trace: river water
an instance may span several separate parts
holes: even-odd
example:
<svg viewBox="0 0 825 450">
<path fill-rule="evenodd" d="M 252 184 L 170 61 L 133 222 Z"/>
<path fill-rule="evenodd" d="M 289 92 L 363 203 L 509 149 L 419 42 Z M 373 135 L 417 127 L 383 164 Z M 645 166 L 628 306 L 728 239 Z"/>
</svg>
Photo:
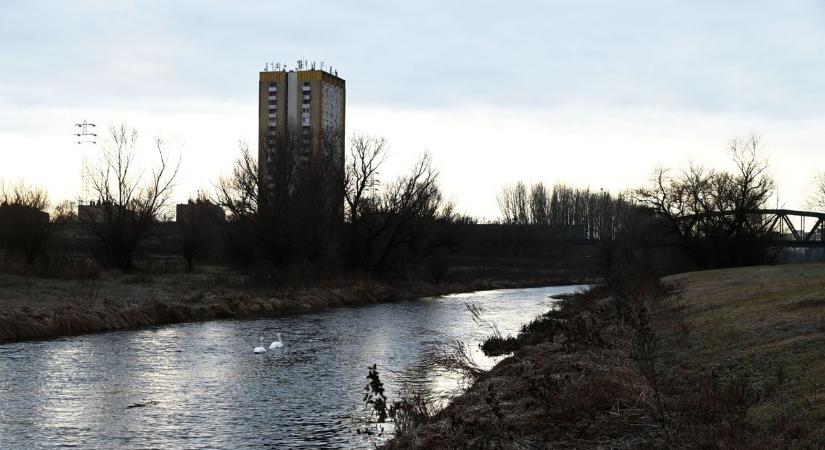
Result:
<svg viewBox="0 0 825 450">
<path fill-rule="evenodd" d="M 484 306 L 487 318 L 495 322 L 504 334 L 517 332 L 520 326 L 553 306 L 553 295 L 575 292 L 583 286 L 558 287 L 487 291 L 402 302 L 338 309 L 274 319 L 201 322 L 32 342 L 0 345 L 0 449 L 53 448 L 371 448 L 376 439 L 355 433 L 365 417 L 363 398 L 368 366 L 377 363 L 390 400 L 405 386 L 423 387 L 434 395 L 456 395 L 462 387 L 459 378 L 428 367 L 422 361 L 432 346 L 456 339 L 466 343 L 477 363 L 487 369 L 498 360 L 484 357 L 477 346 L 490 331 L 476 325 L 464 304 L 471 302 Z M 282 332 L 285 347 L 256 355 L 251 350 L 262 336 L 267 344 Z"/>
</svg>

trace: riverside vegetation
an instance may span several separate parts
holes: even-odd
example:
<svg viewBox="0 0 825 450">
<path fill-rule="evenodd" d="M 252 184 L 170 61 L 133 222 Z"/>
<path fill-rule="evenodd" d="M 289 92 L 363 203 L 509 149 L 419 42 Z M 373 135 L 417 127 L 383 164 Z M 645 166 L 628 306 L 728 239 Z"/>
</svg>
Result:
<svg viewBox="0 0 825 450">
<path fill-rule="evenodd" d="M 729 172 L 692 166 L 677 176 L 659 168 L 648 187 L 618 196 L 558 185 L 549 190 L 542 185 L 505 187 L 498 198 L 504 223 L 490 226 L 458 212 L 441 191 L 439 174 L 429 154 L 423 154 L 403 176 L 383 181 L 377 176 L 389 149 L 384 139 L 362 135 L 352 136 L 343 159 L 329 167 L 322 158 L 303 167 L 300 136 L 283 136 L 266 151 L 276 156 L 261 167 L 243 142 L 231 175 L 221 178 L 212 195 L 201 193 L 184 208 L 176 224 L 165 219 L 180 162 L 162 139 L 152 141 L 158 162 L 150 171 L 136 167 L 137 133 L 124 125 L 111 127 L 101 159 L 87 170 L 95 203 L 77 210 L 65 201 L 46 214 L 49 203 L 45 191 L 22 183 L 0 187 L 0 272 L 6 273 L 3 315 L 6 340 L 41 337 L 178 321 L 269 314 L 296 310 L 300 301 L 271 302 L 293 287 L 392 285 L 399 298 L 455 291 L 457 283 L 470 290 L 498 286 L 497 280 L 510 280 L 508 286 L 523 287 L 545 282 L 574 282 L 602 274 L 615 263 L 617 246 L 630 246 L 647 252 L 659 262 L 659 271 L 674 273 L 676 267 L 718 267 L 771 262 L 777 256 L 768 243 L 774 232 L 765 218 L 744 214 L 717 216 L 714 211 L 748 211 L 764 206 L 775 189 L 757 138 L 732 143 L 730 151 L 736 170 Z M 152 278 L 156 265 L 164 266 L 159 289 L 144 291 L 116 288 L 124 280 Z M 180 291 L 173 287 L 200 278 L 230 282 L 224 289 L 206 281 L 211 290 Z M 275 180 L 271 192 L 258 191 L 262 173 Z M 296 283 L 264 283 L 268 289 L 260 289 L 256 280 L 294 279 Z M 39 302 L 62 290 L 64 301 Z M 227 297 L 204 305 L 192 300 L 217 296 Z M 184 260 L 188 274 L 169 276 Z M 198 274 L 215 266 L 226 268 L 219 274 Z M 408 289 L 426 282 L 434 283 L 436 288 Z M 544 273 L 530 275 L 539 264 Z"/>
<path fill-rule="evenodd" d="M 0 343 L 123 329 L 188 321 L 221 319 L 270 317 L 335 307 L 397 301 L 468 291 L 567 284 L 578 275 L 554 271 L 516 272 L 495 276 L 485 273 L 478 276 L 450 276 L 438 283 L 419 279 L 395 280 L 376 279 L 357 275 L 307 279 L 303 273 L 293 274 L 284 270 L 275 276 L 267 270 L 259 273 L 216 267 L 203 267 L 197 272 L 183 272 L 163 273 L 104 271 L 86 268 L 71 276 L 42 278 L 0 273 Z"/>
<path fill-rule="evenodd" d="M 407 425 L 384 448 L 469 448 L 492 449 L 540 448 L 815 449 L 825 446 L 825 394 L 823 349 L 825 345 L 825 264 L 767 266 L 685 273 L 660 279 L 639 273 L 624 273 L 606 284 L 570 298 L 523 328 L 519 336 L 490 340 L 483 346 L 490 352 L 515 352 L 489 371 L 478 375 L 470 389 L 438 413 L 426 415 L 414 426 Z"/>
<path fill-rule="evenodd" d="M 387 448 L 530 448 L 550 445 L 560 448 L 600 447 L 623 448 L 823 448 L 823 337 L 822 266 L 793 266 L 685 274 L 659 280 L 664 267 L 714 268 L 771 263 L 781 257 L 769 243 L 780 234 L 766 217 L 746 213 L 766 207 L 776 190 L 757 136 L 731 142 L 732 172 L 693 165 L 679 172 L 657 168 L 648 186 L 618 197 L 560 186 L 550 192 L 542 185 L 506 187 L 498 198 L 504 220 L 524 235 L 530 226 L 584 227 L 585 239 L 598 240 L 599 263 L 613 271 L 606 284 L 565 302 L 512 337 L 496 336 L 484 345 L 488 353 L 515 353 L 489 372 L 473 371 L 462 355 L 440 355 L 439 363 L 463 369 L 476 380 L 472 388 L 437 414 L 421 412 L 422 399 L 382 402 L 387 407 L 412 408 Z M 283 136 L 279 157 L 260 169 L 244 144 L 231 176 L 222 179 L 212 197 L 198 197 L 192 204 L 208 212 L 215 207 L 230 214 L 220 227 L 198 222 L 212 215 L 194 213 L 175 243 L 191 272 L 151 274 L 151 241 L 163 221 L 178 167 L 162 140 L 154 140 L 160 162 L 142 183 L 133 164 L 137 136 L 123 126 L 111 128 L 112 139 L 102 161 L 88 174 L 99 203 L 78 218 L 64 203 L 49 217 L 45 192 L 22 185 L 0 192 L 0 297 L 0 342 L 192 320 L 262 316 L 495 287 L 518 287 L 574 281 L 558 274 L 470 277 L 450 281 L 447 258 L 476 219 L 460 214 L 440 191 L 439 176 L 429 155 L 423 155 L 404 176 L 382 182 L 376 178 L 387 148 L 383 139 L 354 136 L 341 171 L 312 160 L 312 176 L 296 181 L 300 149 L 295 136 Z M 69 225 L 78 223 L 86 232 L 64 258 L 52 239 Z M 625 247 L 658 265 L 656 274 L 623 260 Z M 273 192 L 258 192 L 261 171 L 276 180 Z M 210 270 L 217 252 L 228 269 Z M 217 233 L 224 245 L 220 252 L 212 247 Z M 554 244 L 540 247 L 546 261 Z M 679 257 L 658 250 L 675 247 Z M 523 254 L 504 255 L 520 262 Z"/>
<path fill-rule="evenodd" d="M 268 316 L 341 305 L 352 305 L 482 289 L 560 284 L 581 281 L 597 273 L 585 251 L 575 275 L 570 276 L 571 257 L 559 262 L 545 250 L 531 257 L 542 265 L 538 270 L 504 238 L 497 245 L 475 244 L 494 254 L 457 251 L 475 219 L 460 214 L 441 192 L 438 172 L 428 154 L 423 154 L 406 174 L 386 181 L 377 177 L 389 146 L 383 139 L 360 135 L 352 136 L 345 160 L 335 160 L 336 167 L 328 166 L 322 158 L 303 168 L 300 136 L 283 136 L 262 168 L 243 142 L 231 175 L 221 179 L 211 196 L 201 193 L 186 205 L 176 223 L 166 219 L 180 162 L 162 139 L 152 141 L 157 160 L 154 169 L 142 171 L 135 164 L 138 146 L 137 133 L 124 125 L 111 127 L 100 160 L 91 164 L 86 173 L 95 202 L 75 210 L 74 205 L 62 203 L 49 214 L 46 191 L 22 182 L 0 188 L 0 343 L 193 320 Z M 261 173 L 276 181 L 270 193 L 259 191 Z"/>
</svg>

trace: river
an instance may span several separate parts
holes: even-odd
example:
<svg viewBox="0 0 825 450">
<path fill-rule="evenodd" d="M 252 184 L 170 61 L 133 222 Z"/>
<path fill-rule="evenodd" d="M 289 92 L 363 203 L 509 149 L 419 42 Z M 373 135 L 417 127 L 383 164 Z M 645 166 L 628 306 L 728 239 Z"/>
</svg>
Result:
<svg viewBox="0 0 825 450">
<path fill-rule="evenodd" d="M 0 345 L 0 449 L 48 448 L 372 448 L 375 438 L 355 433 L 365 417 L 363 397 L 368 365 L 377 364 L 389 398 L 397 396 L 403 385 L 422 387 L 437 396 L 456 395 L 462 387 L 460 378 L 421 365 L 425 354 L 435 345 L 456 339 L 468 345 L 477 364 L 488 369 L 499 359 L 487 358 L 477 348 L 489 331 L 476 325 L 464 304 L 471 302 L 484 306 L 487 318 L 495 322 L 504 335 L 517 332 L 520 326 L 553 306 L 555 295 L 574 292 L 584 286 L 557 287 L 487 291 L 351 308 L 339 308 L 316 313 L 271 319 L 199 322 L 47 340 Z M 262 336 L 267 346 L 281 332 L 285 347 L 255 355 L 252 350 Z"/>
</svg>

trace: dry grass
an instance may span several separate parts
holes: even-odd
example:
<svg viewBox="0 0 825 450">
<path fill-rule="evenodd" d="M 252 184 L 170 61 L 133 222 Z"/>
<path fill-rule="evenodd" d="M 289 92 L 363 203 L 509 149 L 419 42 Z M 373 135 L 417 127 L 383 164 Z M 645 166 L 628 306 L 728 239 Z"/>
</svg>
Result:
<svg viewBox="0 0 825 450">
<path fill-rule="evenodd" d="M 527 337 L 516 353 L 479 377 L 476 383 L 463 395 L 456 399 L 428 423 L 390 443 L 387 448 L 543 448 L 545 443 L 552 442 L 554 448 L 573 448 L 602 445 L 608 448 L 638 448 L 656 440 L 660 433 L 653 414 L 655 397 L 633 358 L 633 334 L 629 328 L 610 319 L 610 300 L 599 300 L 597 291 L 568 302 L 548 319 L 559 329 L 542 342 L 533 345 L 525 344 L 532 339 Z"/>
<path fill-rule="evenodd" d="M 395 301 L 460 292 L 490 289 L 549 285 L 550 279 L 527 279 L 518 281 L 487 279 L 435 285 L 423 282 L 382 282 L 355 276 L 331 278 L 314 281 L 311 287 L 265 283 L 253 277 L 218 268 L 208 268 L 198 273 L 181 273 L 165 274 L 102 272 L 95 279 L 34 278 L 10 274 L 0 274 L 0 343 L 122 329 L 189 321 L 235 318 L 269 317 L 336 307 Z"/>
<path fill-rule="evenodd" d="M 825 379 L 825 302 L 825 264 L 801 264 L 744 268 L 689 273 L 668 277 L 664 281 L 680 288 L 679 307 L 675 303 L 676 295 L 669 296 L 656 303 L 652 312 L 660 326 L 663 345 L 663 364 L 673 368 L 671 380 L 673 396 L 684 403 L 673 408 L 682 415 L 683 432 L 691 434 L 707 448 L 825 448 L 825 402 L 821 380 Z M 663 326 L 675 308 L 679 308 L 685 325 L 683 330 Z M 725 410 L 726 405 L 736 405 L 737 411 Z"/>
<path fill-rule="evenodd" d="M 670 290 L 665 292 L 653 282 L 650 289 L 636 282 L 614 287 L 609 298 L 596 292 L 568 300 L 562 310 L 547 316 L 536 329 L 552 328 L 552 333 L 526 334 L 516 353 L 480 377 L 472 387 L 424 426 L 387 445 L 391 448 L 561 448 L 776 449 L 782 448 L 825 449 L 825 268 L 821 264 L 745 268 L 682 274 L 664 279 Z"/>
</svg>

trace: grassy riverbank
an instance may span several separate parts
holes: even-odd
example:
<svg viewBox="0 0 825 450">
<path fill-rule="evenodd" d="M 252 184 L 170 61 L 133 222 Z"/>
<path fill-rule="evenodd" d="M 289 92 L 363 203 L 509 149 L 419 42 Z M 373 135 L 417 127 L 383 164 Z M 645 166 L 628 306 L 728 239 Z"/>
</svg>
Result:
<svg viewBox="0 0 825 450">
<path fill-rule="evenodd" d="M 563 284 L 573 280 L 562 274 L 535 274 L 525 279 L 508 275 L 500 276 L 467 277 L 437 284 L 418 281 L 385 282 L 352 276 L 314 281 L 300 284 L 275 284 L 226 270 L 213 269 L 198 273 L 153 274 L 106 272 L 95 278 L 70 280 L 54 278 L 39 278 L 0 274 L 0 343 L 123 329 L 180 322 L 217 319 L 270 317 L 335 307 L 404 300 L 451 293 L 481 290 Z"/>
<path fill-rule="evenodd" d="M 666 278 L 660 283 L 642 278 L 626 279 L 610 289 L 601 288 L 566 301 L 561 309 L 537 320 L 515 345 L 518 350 L 490 371 L 480 376 L 471 388 L 425 424 L 390 443 L 389 448 L 711 448 L 737 449 L 824 448 L 825 438 L 825 264 L 812 264 L 746 268 L 688 273 Z"/>
</svg>

